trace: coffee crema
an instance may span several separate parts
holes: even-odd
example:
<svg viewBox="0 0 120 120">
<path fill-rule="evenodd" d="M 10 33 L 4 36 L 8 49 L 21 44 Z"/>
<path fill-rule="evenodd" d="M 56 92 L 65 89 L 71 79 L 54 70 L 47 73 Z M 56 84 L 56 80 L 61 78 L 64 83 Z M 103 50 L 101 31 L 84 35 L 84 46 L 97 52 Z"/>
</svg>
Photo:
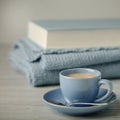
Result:
<svg viewBox="0 0 120 120">
<path fill-rule="evenodd" d="M 87 73 L 71 73 L 64 76 L 75 78 L 93 78 L 97 76 L 95 74 Z"/>
</svg>

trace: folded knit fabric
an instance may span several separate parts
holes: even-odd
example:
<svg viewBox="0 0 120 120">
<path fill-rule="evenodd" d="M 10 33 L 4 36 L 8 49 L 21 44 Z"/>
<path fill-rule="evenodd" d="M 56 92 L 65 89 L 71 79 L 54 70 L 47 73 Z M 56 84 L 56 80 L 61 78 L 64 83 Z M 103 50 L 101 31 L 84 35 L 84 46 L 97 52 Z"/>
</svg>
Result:
<svg viewBox="0 0 120 120">
<path fill-rule="evenodd" d="M 115 78 L 120 77 L 120 72 L 119 74 L 120 66 L 120 47 L 109 47 L 89 48 L 85 48 L 65 49 L 44 49 L 39 46 L 38 46 L 31 41 L 27 39 L 21 39 L 14 44 L 9 54 L 9 58 L 10 62 L 15 68 L 20 70 L 22 72 L 27 76 L 29 82 L 34 86 L 51 85 L 60 83 L 59 82 L 59 72 L 64 69 L 70 68 L 81 67 L 87 67 L 96 69 L 101 71 L 102 73 L 102 77 L 105 78 Z"/>
</svg>

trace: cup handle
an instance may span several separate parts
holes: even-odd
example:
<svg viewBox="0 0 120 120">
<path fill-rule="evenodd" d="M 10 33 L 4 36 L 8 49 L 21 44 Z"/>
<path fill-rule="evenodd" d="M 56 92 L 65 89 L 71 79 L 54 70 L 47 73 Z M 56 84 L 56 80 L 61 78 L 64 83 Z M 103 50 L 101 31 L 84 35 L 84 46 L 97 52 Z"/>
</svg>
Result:
<svg viewBox="0 0 120 120">
<path fill-rule="evenodd" d="M 107 93 L 103 96 L 102 97 L 95 100 L 94 102 L 100 102 L 104 100 L 111 94 L 113 89 L 112 82 L 110 82 L 110 81 L 105 79 L 101 79 L 98 84 L 99 84 L 99 87 L 104 84 L 108 87 Z"/>
</svg>

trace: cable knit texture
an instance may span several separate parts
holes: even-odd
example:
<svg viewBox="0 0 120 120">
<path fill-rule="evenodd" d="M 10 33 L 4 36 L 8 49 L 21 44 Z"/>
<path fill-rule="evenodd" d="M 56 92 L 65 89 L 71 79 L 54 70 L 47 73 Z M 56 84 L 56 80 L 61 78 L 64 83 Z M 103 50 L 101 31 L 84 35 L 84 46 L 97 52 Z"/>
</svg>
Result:
<svg viewBox="0 0 120 120">
<path fill-rule="evenodd" d="M 68 49 L 44 49 L 41 47 L 37 45 L 30 40 L 26 39 L 22 39 L 13 44 L 12 48 L 9 54 L 9 60 L 12 65 L 15 68 L 19 70 L 24 73 L 27 77 L 29 82 L 34 86 L 51 85 L 55 84 L 59 84 L 59 72 L 64 69 L 79 67 L 87 67 L 96 69 L 101 71 L 102 73 L 102 77 L 105 78 L 115 78 L 120 77 L 120 72 L 119 74 L 120 68 L 120 46 L 116 47 L 107 47 L 87 48 L 78 48 L 72 49 L 74 48 Z"/>
</svg>

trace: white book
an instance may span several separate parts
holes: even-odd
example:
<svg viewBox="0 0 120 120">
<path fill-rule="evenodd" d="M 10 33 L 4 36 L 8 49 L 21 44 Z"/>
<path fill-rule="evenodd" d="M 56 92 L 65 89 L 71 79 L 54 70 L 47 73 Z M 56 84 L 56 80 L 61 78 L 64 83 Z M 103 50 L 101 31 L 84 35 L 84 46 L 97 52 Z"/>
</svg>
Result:
<svg viewBox="0 0 120 120">
<path fill-rule="evenodd" d="M 92 20 L 92 19 L 90 20 L 58 20 L 40 21 L 41 20 L 30 21 L 28 24 L 28 38 L 32 39 L 31 40 L 44 48 L 70 48 L 89 47 L 108 46 L 120 46 L 120 19 L 98 19 Z"/>
</svg>

